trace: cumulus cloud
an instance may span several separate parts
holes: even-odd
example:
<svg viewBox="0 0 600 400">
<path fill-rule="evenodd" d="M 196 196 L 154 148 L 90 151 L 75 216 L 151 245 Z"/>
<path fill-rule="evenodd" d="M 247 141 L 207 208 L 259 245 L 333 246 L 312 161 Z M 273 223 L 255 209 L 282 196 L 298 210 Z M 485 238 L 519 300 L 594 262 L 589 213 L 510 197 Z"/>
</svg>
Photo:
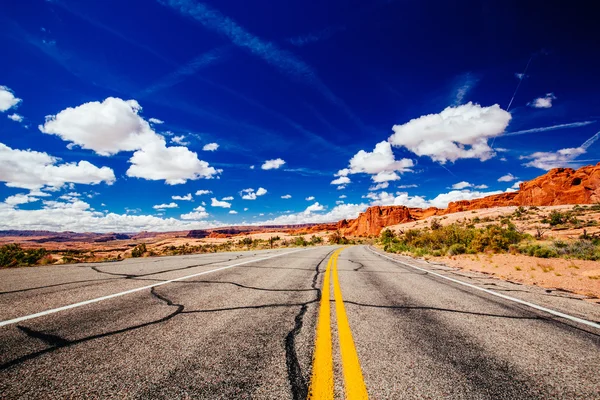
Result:
<svg viewBox="0 0 600 400">
<path fill-rule="evenodd" d="M 306 198 L 305 199 L 305 200 L 310 201 L 316 200 L 315 199 L 315 197 L 314 196 L 310 196 Z"/>
<path fill-rule="evenodd" d="M 229 214 L 238 214 L 238 212 L 234 210 L 231 210 L 230 209 Z"/>
<path fill-rule="evenodd" d="M 520 157 L 520 159 L 529 160 L 531 161 L 522 164 L 528 167 L 535 167 L 544 170 L 548 170 L 555 168 L 566 167 L 576 158 L 581 155 L 586 153 L 586 149 L 580 147 L 576 148 L 567 148 L 559 150 L 555 152 L 536 152 L 530 155 Z"/>
<path fill-rule="evenodd" d="M 162 124 L 165 122 L 161 120 L 156 118 L 150 118 L 147 120 L 151 123 L 156 124 Z"/>
<path fill-rule="evenodd" d="M 340 199 L 344 199 L 348 197 L 345 195 L 340 195 L 339 197 Z"/>
<path fill-rule="evenodd" d="M 174 143 L 182 146 L 186 146 L 189 145 L 189 142 L 185 141 L 185 135 L 180 135 L 178 136 L 173 136 L 170 140 L 171 143 Z"/>
<path fill-rule="evenodd" d="M 283 199 L 289 199 L 293 197 L 289 194 L 287 194 L 280 197 Z"/>
<path fill-rule="evenodd" d="M 389 141 L 393 146 L 403 147 L 419 156 L 428 156 L 433 160 L 442 164 L 460 159 L 473 158 L 482 161 L 487 160 L 496 155 L 488 144 L 488 139 L 499 136 L 504 132 L 511 118 L 511 114 L 502 109 L 497 104 L 486 108 L 471 102 L 457 107 L 448 107 L 438 114 L 425 115 L 401 125 L 393 125 L 394 134 L 390 136 Z"/>
<path fill-rule="evenodd" d="M 219 201 L 219 200 L 215 198 L 211 198 L 211 206 L 214 207 L 227 208 L 231 208 L 231 203 L 224 201 Z"/>
<path fill-rule="evenodd" d="M 38 126 L 41 132 L 58 136 L 69 143 L 70 148 L 75 145 L 91 150 L 102 156 L 109 156 L 124 151 L 135 151 L 129 161 L 131 165 L 125 174 L 129 176 L 151 180 L 164 180 L 168 184 L 181 184 L 189 180 L 204 178 L 211 178 L 220 173 L 206 162 L 198 159 L 197 154 L 183 146 L 167 147 L 165 139 L 152 130 L 149 123 L 140 116 L 141 107 L 137 101 L 110 97 L 101 102 L 88 102 L 74 108 L 69 107 L 55 115 L 47 116 L 45 124 Z"/>
<path fill-rule="evenodd" d="M 20 115 L 16 113 L 14 113 L 9 115 L 6 117 L 13 121 L 18 122 L 22 122 L 24 118 Z"/>
<path fill-rule="evenodd" d="M 265 195 L 268 191 L 260 186 L 256 191 L 252 188 L 243 189 L 240 193 L 242 199 L 247 200 L 256 200 L 257 197 Z"/>
<path fill-rule="evenodd" d="M 279 158 L 276 159 L 268 160 L 263 163 L 261 167 L 264 170 L 277 169 L 279 168 L 286 163 L 283 159 Z"/>
<path fill-rule="evenodd" d="M 483 192 L 466 190 L 453 190 L 447 193 L 441 193 L 434 198 L 429 200 L 422 196 L 411 196 L 404 192 L 400 192 L 396 195 L 385 192 L 373 192 L 363 197 L 370 199 L 372 205 L 403 205 L 409 207 L 426 208 L 431 207 L 446 208 L 450 202 L 465 200 L 470 200 L 496 194 L 502 193 L 502 191 Z"/>
<path fill-rule="evenodd" d="M 234 200 L 234 197 L 232 196 L 229 196 L 225 197 L 221 200 L 225 201 L 229 201 Z"/>
<path fill-rule="evenodd" d="M 396 187 L 400 189 L 415 188 L 419 186 L 416 184 L 408 184 L 404 185 L 399 185 Z"/>
<path fill-rule="evenodd" d="M 212 194 L 212 191 L 210 190 L 197 190 L 195 194 L 197 196 L 205 195 L 210 194 Z"/>
<path fill-rule="evenodd" d="M 328 212 L 324 213 L 306 212 L 306 210 L 298 213 L 290 213 L 268 220 L 254 223 L 258 225 L 298 224 L 307 223 L 317 223 L 336 222 L 343 219 L 352 219 L 357 217 L 359 213 L 365 211 L 368 206 L 367 204 L 342 204 L 334 207 Z"/>
<path fill-rule="evenodd" d="M 40 200 L 36 197 L 35 197 L 30 194 L 18 194 L 7 197 L 4 201 L 4 203 L 12 207 L 13 206 L 39 201 Z"/>
<path fill-rule="evenodd" d="M 13 149 L 0 142 L 0 181 L 5 182 L 7 186 L 32 190 L 41 188 L 45 186 L 57 189 L 69 183 L 86 184 L 97 184 L 104 182 L 110 185 L 116 180 L 113 170 L 107 167 L 99 168 L 86 161 L 82 161 L 70 163 L 61 163 L 60 159 L 43 152 Z"/>
<path fill-rule="evenodd" d="M 456 190 L 460 190 L 468 188 L 483 189 L 487 189 L 488 187 L 487 185 L 483 184 L 479 185 L 475 185 L 471 183 L 464 181 L 462 181 L 452 185 L 451 188 Z"/>
<path fill-rule="evenodd" d="M 215 151 L 219 148 L 219 144 L 215 143 L 210 143 L 203 146 L 203 151 Z"/>
<path fill-rule="evenodd" d="M 183 201 L 192 201 L 193 198 L 191 193 L 189 193 L 183 196 L 176 195 L 172 196 L 172 200 Z"/>
<path fill-rule="evenodd" d="M 199 220 L 207 218 L 209 215 L 205 208 L 201 206 L 197 206 L 192 212 L 180 215 L 180 218 L 184 220 Z"/>
<path fill-rule="evenodd" d="M 351 158 L 348 169 L 340 170 L 337 174 L 351 173 L 349 174 L 364 173 L 374 175 L 384 173 L 390 174 L 396 172 L 409 172 L 414 165 L 412 159 L 406 159 L 396 160 L 389 142 L 383 141 L 376 145 L 372 152 L 361 150 Z"/>
<path fill-rule="evenodd" d="M 385 181 L 387 182 L 382 182 L 370 187 L 369 190 L 370 191 L 374 191 L 382 189 L 386 189 L 389 185 L 389 182 Z"/>
<path fill-rule="evenodd" d="M 326 208 L 318 202 L 315 202 L 315 203 L 307 207 L 304 212 L 307 214 L 318 211 L 322 211 Z"/>
<path fill-rule="evenodd" d="M 510 182 L 518 179 L 518 177 L 516 177 L 510 173 L 507 174 L 502 176 L 496 181 L 501 182 Z"/>
<path fill-rule="evenodd" d="M 15 106 L 19 104 L 22 100 L 16 97 L 11 89 L 5 86 L 0 85 L 0 112 L 4 112 Z"/>
<path fill-rule="evenodd" d="M 29 210 L 19 209 L 0 202 L 0 230 L 8 230 L 13 229 L 86 232 L 117 232 L 164 231 L 200 229 L 223 226 L 221 222 L 211 221 L 195 222 L 172 218 L 164 218 L 148 215 L 134 215 L 98 212 L 92 209 L 89 204 L 80 200 L 76 200 L 71 202 L 45 201 L 40 209 Z"/>
<path fill-rule="evenodd" d="M 182 146 L 172 147 L 166 147 L 166 142 L 162 139 L 147 144 L 141 149 L 135 152 L 129 161 L 131 164 L 130 168 L 126 171 L 127 176 L 141 178 L 148 180 L 165 180 L 165 183 L 172 185 L 185 183 L 189 180 L 196 180 L 202 178 L 209 179 L 222 172 L 212 167 L 205 161 L 198 159 L 197 154 Z"/>
<path fill-rule="evenodd" d="M 340 176 L 340 177 L 332 181 L 331 180 L 331 184 L 336 185 L 342 185 L 350 183 L 352 181 L 346 176 Z"/>
<path fill-rule="evenodd" d="M 178 206 L 176 203 L 172 202 L 171 203 L 165 204 L 154 205 L 153 208 L 159 210 L 173 208 L 177 208 Z"/>
<path fill-rule="evenodd" d="M 552 93 L 547 93 L 545 96 L 541 97 L 535 99 L 531 102 L 528 105 L 535 108 L 551 108 L 553 104 L 552 103 L 556 98 L 556 96 Z"/>
</svg>

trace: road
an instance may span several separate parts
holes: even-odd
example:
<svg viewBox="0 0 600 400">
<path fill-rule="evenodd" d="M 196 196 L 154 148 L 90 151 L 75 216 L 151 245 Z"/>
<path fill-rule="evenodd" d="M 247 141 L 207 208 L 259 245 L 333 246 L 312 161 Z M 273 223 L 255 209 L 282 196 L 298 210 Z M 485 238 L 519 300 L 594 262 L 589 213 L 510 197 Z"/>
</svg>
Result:
<svg viewBox="0 0 600 400">
<path fill-rule="evenodd" d="M 134 259 L 114 263 L 84 264 L 0 270 L 0 345 L 0 399 L 25 398 L 303 399 L 364 398 L 379 399 L 459 399 L 600 398 L 600 307 L 563 292 L 525 286 L 404 257 L 386 258 L 367 246 L 324 247 Z M 565 314 L 560 317 L 532 306 Z"/>
</svg>

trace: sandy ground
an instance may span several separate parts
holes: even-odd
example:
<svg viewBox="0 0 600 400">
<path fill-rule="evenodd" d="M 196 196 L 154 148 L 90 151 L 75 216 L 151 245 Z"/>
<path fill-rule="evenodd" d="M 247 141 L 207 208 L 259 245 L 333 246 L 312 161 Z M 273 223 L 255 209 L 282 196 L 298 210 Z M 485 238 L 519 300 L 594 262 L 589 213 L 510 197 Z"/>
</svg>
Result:
<svg viewBox="0 0 600 400">
<path fill-rule="evenodd" d="M 503 279 L 526 284 L 539 286 L 550 289 L 561 289 L 595 298 L 595 301 L 600 303 L 600 262 L 596 261 L 576 260 L 570 260 L 558 258 L 545 259 L 523 255 L 499 254 L 480 254 L 478 255 L 464 255 L 448 257 L 438 257 L 430 259 L 459 269 L 482 272 Z"/>
</svg>

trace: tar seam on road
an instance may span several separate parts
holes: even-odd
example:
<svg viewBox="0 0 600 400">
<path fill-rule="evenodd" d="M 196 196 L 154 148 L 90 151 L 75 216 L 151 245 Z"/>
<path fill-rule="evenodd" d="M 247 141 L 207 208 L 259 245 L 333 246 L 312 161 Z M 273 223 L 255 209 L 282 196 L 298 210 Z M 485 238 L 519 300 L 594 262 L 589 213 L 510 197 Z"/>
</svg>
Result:
<svg viewBox="0 0 600 400">
<path fill-rule="evenodd" d="M 220 271 L 239 266 L 291 254 L 301 251 L 306 251 L 303 249 L 274 255 L 254 260 L 250 260 L 222 267 L 215 269 L 181 277 L 164 281 L 149 285 L 97 298 L 52 309 L 0 322 L 0 327 L 6 326 L 24 321 L 75 308 L 118 297 L 163 285 L 170 283 L 184 280 L 198 276 Z"/>
<path fill-rule="evenodd" d="M 311 383 L 308 397 L 313 400 L 332 400 L 334 395 L 333 357 L 332 348 L 330 302 L 330 276 L 333 276 L 333 287 L 342 367 L 344 380 L 345 398 L 350 400 L 359 399 L 368 399 L 368 394 L 362 373 L 358 356 L 345 310 L 337 269 L 337 260 L 343 248 L 333 253 L 328 262 L 324 278 L 319 315 L 317 326 Z"/>
<path fill-rule="evenodd" d="M 509 301 L 515 302 L 535 309 L 544 312 L 569 320 L 595 328 L 600 330 L 600 324 L 573 316 L 532 303 L 516 298 L 499 293 L 464 282 L 426 269 L 408 264 L 396 259 L 377 252 L 369 248 L 369 251 L 381 257 L 383 257 L 405 266 L 419 270 L 464 286 L 487 293 L 491 295 L 499 297 Z"/>
</svg>

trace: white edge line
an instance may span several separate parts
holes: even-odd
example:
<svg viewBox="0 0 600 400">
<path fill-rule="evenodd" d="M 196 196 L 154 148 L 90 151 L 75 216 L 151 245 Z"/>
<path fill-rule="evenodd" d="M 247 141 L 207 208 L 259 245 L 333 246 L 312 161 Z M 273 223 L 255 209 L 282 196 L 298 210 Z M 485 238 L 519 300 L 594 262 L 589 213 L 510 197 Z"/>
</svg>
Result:
<svg viewBox="0 0 600 400">
<path fill-rule="evenodd" d="M 215 269 L 181 277 L 164 281 L 141 287 L 92 299 L 40 312 L 0 322 L 0 327 L 9 325 L 36 318 L 63 311 L 110 299 L 163 285 L 174 282 L 184 280 L 202 275 L 227 269 L 255 262 L 263 261 L 269 259 L 282 256 L 287 255 L 301 251 L 305 251 L 307 249 L 301 249 L 293 251 L 262 258 L 250 260 L 222 267 Z"/>
<path fill-rule="evenodd" d="M 423 271 L 436 276 L 483 292 L 514 302 L 551 314 L 556 316 L 593 327 L 593 328 L 600 329 L 600 324 L 566 314 L 550 309 L 516 298 L 499 293 L 464 282 L 426 269 L 411 265 L 394 258 L 385 255 L 373 250 L 369 247 L 367 247 L 372 253 L 391 260 L 395 262 L 418 270 Z"/>
</svg>

